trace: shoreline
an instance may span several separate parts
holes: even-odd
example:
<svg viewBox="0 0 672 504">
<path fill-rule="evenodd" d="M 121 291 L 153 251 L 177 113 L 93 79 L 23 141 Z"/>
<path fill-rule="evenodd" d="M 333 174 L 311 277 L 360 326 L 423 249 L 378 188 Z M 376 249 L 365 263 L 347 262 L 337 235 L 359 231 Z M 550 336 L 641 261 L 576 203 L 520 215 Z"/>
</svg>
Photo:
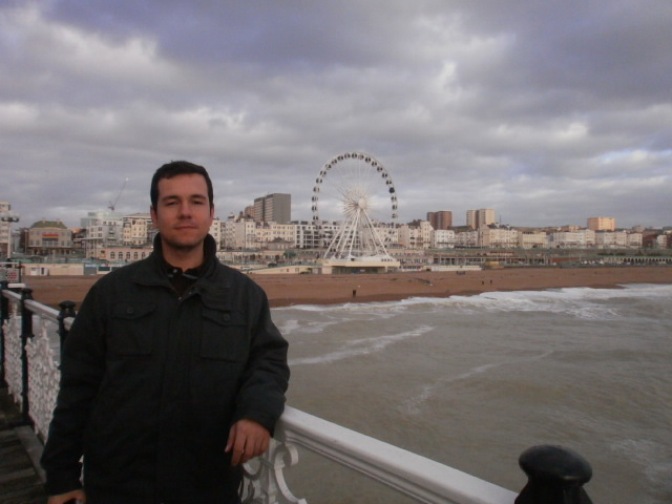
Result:
<svg viewBox="0 0 672 504">
<path fill-rule="evenodd" d="M 554 267 L 521 267 L 463 272 L 417 272 L 373 274 L 327 275 L 250 275 L 266 292 L 272 308 L 300 305 L 320 305 L 393 301 L 417 297 L 449 297 L 455 295 L 477 295 L 485 292 L 541 290 L 572 287 L 615 288 L 627 284 L 672 284 L 672 267 L 662 266 L 603 266 L 599 267 L 566 268 Z M 48 277 L 30 276 L 24 278 L 24 283 L 33 290 L 33 300 L 57 308 L 59 303 L 66 300 L 74 301 L 78 307 L 91 286 L 100 276 L 54 276 Z"/>
</svg>

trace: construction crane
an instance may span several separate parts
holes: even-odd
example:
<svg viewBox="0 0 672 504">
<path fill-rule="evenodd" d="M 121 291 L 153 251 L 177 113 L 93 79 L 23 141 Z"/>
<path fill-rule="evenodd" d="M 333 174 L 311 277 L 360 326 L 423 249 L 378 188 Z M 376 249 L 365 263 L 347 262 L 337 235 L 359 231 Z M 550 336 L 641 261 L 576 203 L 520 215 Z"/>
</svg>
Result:
<svg viewBox="0 0 672 504">
<path fill-rule="evenodd" d="M 108 209 L 112 212 L 114 212 L 117 204 L 126 186 L 129 179 L 125 178 L 121 188 L 119 192 L 114 200 L 109 202 Z"/>
</svg>

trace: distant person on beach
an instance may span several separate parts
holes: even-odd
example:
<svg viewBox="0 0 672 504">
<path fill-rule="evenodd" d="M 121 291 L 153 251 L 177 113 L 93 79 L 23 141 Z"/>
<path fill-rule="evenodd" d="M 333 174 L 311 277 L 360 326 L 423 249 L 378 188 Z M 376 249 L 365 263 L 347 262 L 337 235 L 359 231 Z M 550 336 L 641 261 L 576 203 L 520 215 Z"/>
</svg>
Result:
<svg viewBox="0 0 672 504">
<path fill-rule="evenodd" d="M 47 477 L 48 504 L 82 501 L 90 504 L 191 503 L 238 503 L 243 463 L 267 451 L 274 427 L 283 410 L 288 383 L 287 344 L 272 321 L 266 293 L 248 277 L 221 264 L 215 256 L 216 242 L 208 233 L 214 214 L 212 183 L 205 168 L 185 161 L 170 162 L 157 170 L 151 182 L 151 216 L 158 233 L 154 242 L 154 252 L 147 258 L 114 271 L 101 278 L 88 292 L 65 343 L 58 399 L 41 462 Z"/>
</svg>

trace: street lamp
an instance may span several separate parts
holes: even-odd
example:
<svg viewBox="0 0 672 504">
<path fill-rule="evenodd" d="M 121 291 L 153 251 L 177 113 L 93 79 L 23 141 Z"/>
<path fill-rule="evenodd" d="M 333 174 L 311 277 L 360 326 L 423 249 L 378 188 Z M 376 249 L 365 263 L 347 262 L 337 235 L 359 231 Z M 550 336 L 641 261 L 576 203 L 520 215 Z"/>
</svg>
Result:
<svg viewBox="0 0 672 504">
<path fill-rule="evenodd" d="M 11 259 L 12 247 L 12 238 L 11 227 L 12 223 L 19 221 L 19 215 L 13 212 L 9 211 L 10 212 L 0 212 L 0 221 L 8 223 L 8 231 L 7 254 L 7 259 Z"/>
</svg>

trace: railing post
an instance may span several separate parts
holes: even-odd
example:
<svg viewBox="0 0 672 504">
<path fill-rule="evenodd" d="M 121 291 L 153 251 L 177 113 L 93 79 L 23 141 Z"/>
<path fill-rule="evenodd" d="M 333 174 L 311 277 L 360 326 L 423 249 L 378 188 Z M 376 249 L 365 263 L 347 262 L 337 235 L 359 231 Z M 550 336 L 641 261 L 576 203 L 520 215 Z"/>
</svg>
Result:
<svg viewBox="0 0 672 504">
<path fill-rule="evenodd" d="M 528 477 L 528 482 L 516 499 L 514 504 L 593 504 L 582 486 L 592 478 L 592 469 L 589 463 L 578 453 L 563 447 L 548 445 L 540 445 L 529 448 L 520 455 L 519 464 Z"/>
<path fill-rule="evenodd" d="M 8 288 L 8 281 L 4 279 L 0 281 L 0 353 L 1 357 L 0 362 L 0 385 L 4 387 L 7 385 L 5 379 L 5 368 L 6 352 L 4 328 L 5 323 L 9 318 L 9 300 L 2 295 L 2 292 Z"/>
<path fill-rule="evenodd" d="M 23 421 L 31 424 L 29 412 L 29 374 L 27 350 L 27 345 L 28 339 L 33 337 L 32 329 L 32 312 L 26 306 L 24 301 L 32 300 L 32 288 L 23 288 L 21 299 L 21 355 L 22 377 L 22 413 Z"/>
<path fill-rule="evenodd" d="M 75 302 L 67 300 L 59 303 L 60 310 L 57 318 L 58 320 L 58 330 L 60 342 L 59 348 L 60 360 L 61 364 L 63 360 L 63 350 L 65 341 L 68 335 L 69 331 L 65 326 L 65 318 L 74 318 L 76 315 L 75 308 Z"/>
</svg>

